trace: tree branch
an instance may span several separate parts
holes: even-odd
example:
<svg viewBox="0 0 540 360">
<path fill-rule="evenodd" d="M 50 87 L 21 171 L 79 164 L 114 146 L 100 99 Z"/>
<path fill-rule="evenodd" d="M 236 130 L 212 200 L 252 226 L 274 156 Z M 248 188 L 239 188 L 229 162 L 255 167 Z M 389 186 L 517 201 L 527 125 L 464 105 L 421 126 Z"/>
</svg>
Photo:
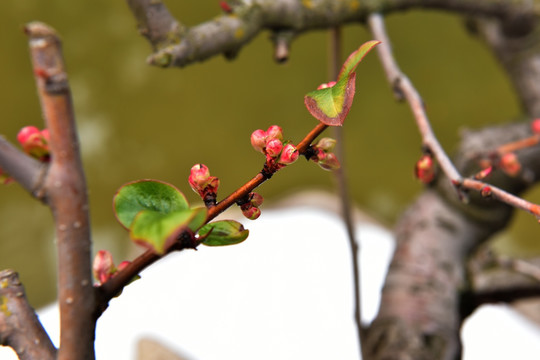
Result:
<svg viewBox="0 0 540 360">
<path fill-rule="evenodd" d="M 35 22 L 27 25 L 25 30 L 29 38 L 30 53 L 43 114 L 50 134 L 51 161 L 43 189 L 47 203 L 50 207 L 55 221 L 58 257 L 58 279 L 61 335 L 60 340 L 61 345 L 58 355 L 58 360 L 87 359 L 94 359 L 95 297 L 91 275 L 91 246 L 89 222 L 89 211 L 86 186 L 80 155 L 70 91 L 61 51 L 60 41 L 55 31 L 46 25 Z"/>
<path fill-rule="evenodd" d="M 12 347 L 21 360 L 52 360 L 56 359 L 56 349 L 39 321 L 34 311 L 28 303 L 23 286 L 19 280 L 18 274 L 11 270 L 0 271 L 0 344 Z"/>
<path fill-rule="evenodd" d="M 517 25 L 530 24 L 540 13 L 539 1 L 516 0 L 508 0 L 382 0 L 376 1 L 342 0 L 301 1 L 295 0 L 245 0 L 231 1 L 229 13 L 217 17 L 212 20 L 193 27 L 186 28 L 173 18 L 161 1 L 141 0 L 128 0 L 128 4 L 137 19 L 141 33 L 147 37 L 155 52 L 147 59 L 150 64 L 164 67 L 175 66 L 184 66 L 222 53 L 228 58 L 234 57 L 242 47 L 263 30 L 267 29 L 274 33 L 274 38 L 279 38 L 282 33 L 287 32 L 288 42 L 296 34 L 317 29 L 328 28 L 341 24 L 366 21 L 368 14 L 375 12 L 385 13 L 416 8 L 439 9 L 457 12 L 466 15 L 478 15 L 496 17 L 508 24 L 505 28 L 514 29 Z M 277 56 L 277 61 L 283 61 L 283 57 Z"/>
<path fill-rule="evenodd" d="M 39 190 L 43 185 L 43 181 L 48 168 L 47 164 L 45 164 L 27 155 L 15 147 L 4 138 L 5 137 L 0 136 L 0 168 L 7 172 L 26 190 L 34 196 L 38 198 L 42 198 Z"/>
</svg>

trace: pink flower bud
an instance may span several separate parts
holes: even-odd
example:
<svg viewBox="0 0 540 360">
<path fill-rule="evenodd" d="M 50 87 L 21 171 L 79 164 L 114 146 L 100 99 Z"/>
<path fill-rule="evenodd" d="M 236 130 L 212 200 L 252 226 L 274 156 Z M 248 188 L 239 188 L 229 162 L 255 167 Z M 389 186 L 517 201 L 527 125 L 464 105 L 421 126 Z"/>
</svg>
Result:
<svg viewBox="0 0 540 360">
<path fill-rule="evenodd" d="M 491 197 L 492 195 L 492 189 L 488 186 L 484 186 L 481 190 L 481 195 L 484 197 Z"/>
<path fill-rule="evenodd" d="M 267 142 L 265 150 L 268 155 L 273 158 L 278 157 L 281 152 L 283 148 L 283 145 L 280 139 L 272 139 Z"/>
<path fill-rule="evenodd" d="M 321 149 L 326 152 L 331 152 L 334 148 L 336 144 L 336 140 L 331 138 L 326 137 L 321 139 L 320 139 L 316 145 L 317 148 Z"/>
<path fill-rule="evenodd" d="M 324 83 L 318 86 L 317 90 L 328 88 L 329 88 L 333 87 L 336 83 L 336 81 L 331 81 L 327 83 Z"/>
<path fill-rule="evenodd" d="M 264 147 L 266 146 L 267 134 L 266 132 L 260 129 L 256 129 L 251 135 L 251 143 L 254 149 L 259 152 L 264 153 Z"/>
<path fill-rule="evenodd" d="M 432 157 L 429 155 L 423 155 L 416 164 L 415 171 L 416 177 L 420 180 L 425 184 L 429 184 L 434 180 L 435 176 L 434 163 Z"/>
<path fill-rule="evenodd" d="M 261 212 L 261 211 L 258 207 L 252 206 L 251 206 L 246 209 L 242 209 L 242 212 L 245 217 L 251 220 L 255 220 L 260 216 Z"/>
<path fill-rule="evenodd" d="M 500 168 L 508 175 L 512 177 L 516 176 L 520 173 L 521 169 L 521 165 L 517 157 L 514 153 L 507 153 L 502 156 L 499 163 Z"/>
<path fill-rule="evenodd" d="M 96 280 L 101 284 L 102 284 L 112 277 L 112 275 L 116 270 L 113 263 L 113 259 L 111 253 L 105 250 L 101 250 L 97 252 L 97 253 L 94 259 L 93 266 L 93 273 Z"/>
<path fill-rule="evenodd" d="M 28 126 L 21 129 L 17 135 L 17 139 L 23 148 L 25 152 L 34 157 L 39 159 L 43 161 L 47 160 L 50 152 L 48 142 L 49 144 L 49 133 L 47 129 L 40 131 L 34 126 Z"/>
<path fill-rule="evenodd" d="M 283 140 L 282 129 L 281 127 L 276 125 L 273 125 L 269 127 L 266 133 L 267 135 L 267 142 L 273 139 L 274 139 Z"/>
<path fill-rule="evenodd" d="M 534 119 L 531 123 L 531 128 L 534 134 L 540 134 L 540 118 L 536 118 L 538 119 Z"/>
<path fill-rule="evenodd" d="M 26 126 L 21 129 L 17 135 L 17 139 L 21 145 L 22 146 L 24 147 L 25 143 L 29 142 L 30 138 L 35 136 L 36 135 L 40 135 L 40 132 L 38 128 L 34 126 Z"/>
<path fill-rule="evenodd" d="M 263 202 L 263 198 L 260 194 L 253 192 L 249 194 L 250 200 L 250 204 L 255 207 L 257 207 L 261 206 Z"/>
<path fill-rule="evenodd" d="M 131 262 L 129 261 L 123 261 L 118 265 L 116 270 L 119 271 L 123 270 L 125 268 L 131 264 Z"/>
<path fill-rule="evenodd" d="M 193 190 L 198 193 L 206 187 L 208 183 L 210 177 L 210 173 L 208 167 L 203 164 L 195 164 L 191 169 L 190 175 L 188 179 L 190 185 Z"/>
<path fill-rule="evenodd" d="M 325 157 L 318 162 L 318 163 L 323 169 L 331 171 L 339 169 L 341 165 L 339 161 L 334 153 L 327 153 Z"/>
<path fill-rule="evenodd" d="M 292 144 L 289 144 L 285 145 L 279 157 L 278 163 L 285 165 L 288 165 L 293 163 L 298 159 L 299 155 L 299 153 L 296 147 Z"/>
</svg>

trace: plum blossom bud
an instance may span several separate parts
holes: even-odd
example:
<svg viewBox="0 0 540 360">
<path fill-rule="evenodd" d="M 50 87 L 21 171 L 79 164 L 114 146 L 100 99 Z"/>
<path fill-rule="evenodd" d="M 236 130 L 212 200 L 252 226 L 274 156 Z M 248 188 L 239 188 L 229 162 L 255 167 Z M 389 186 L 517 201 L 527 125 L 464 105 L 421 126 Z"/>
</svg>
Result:
<svg viewBox="0 0 540 360">
<path fill-rule="evenodd" d="M 481 193 L 482 197 L 491 197 L 492 195 L 492 191 L 491 187 L 487 186 L 485 186 L 481 189 Z"/>
<path fill-rule="evenodd" d="M 251 135 L 251 143 L 254 149 L 259 152 L 264 153 L 264 149 L 266 145 L 267 136 L 266 132 L 260 129 L 256 129 Z"/>
<path fill-rule="evenodd" d="M 499 163 L 500 168 L 508 175 L 512 177 L 516 176 L 520 173 L 521 169 L 521 165 L 517 157 L 514 153 L 507 153 L 502 156 Z"/>
<path fill-rule="evenodd" d="M 269 127 L 266 133 L 267 135 L 267 142 L 273 139 L 274 139 L 283 140 L 282 129 L 281 127 L 276 125 L 273 125 Z"/>
<path fill-rule="evenodd" d="M 293 163 L 298 159 L 299 155 L 299 153 L 295 145 L 291 144 L 286 144 L 288 145 L 285 145 L 277 162 L 284 165 L 288 165 Z"/>
<path fill-rule="evenodd" d="M 416 164 L 415 171 L 416 177 L 420 180 L 425 184 L 429 184 L 434 180 L 435 176 L 435 168 L 433 160 L 431 156 L 426 154 L 421 157 Z"/>
<path fill-rule="evenodd" d="M 208 184 L 210 176 L 209 170 L 207 166 L 203 164 L 195 164 L 191 169 L 190 175 L 188 179 L 190 185 L 193 190 L 198 193 L 205 188 Z"/>
<path fill-rule="evenodd" d="M 317 90 L 328 88 L 329 88 L 333 87 L 336 83 L 336 81 L 331 81 L 327 83 L 324 83 L 318 86 Z"/>
<path fill-rule="evenodd" d="M 255 207 L 257 207 L 261 206 L 263 202 L 263 198 L 260 194 L 253 192 L 249 194 L 250 202 L 251 205 Z"/>
<path fill-rule="evenodd" d="M 245 217 L 251 220 L 255 220 L 260 216 L 261 212 L 261 211 L 258 207 L 254 206 L 250 206 L 245 209 L 242 209 L 242 212 Z"/>
<path fill-rule="evenodd" d="M 109 279 L 110 279 L 116 270 L 114 266 L 112 255 L 109 251 L 103 250 L 99 250 L 94 258 L 93 267 L 93 273 L 96 280 L 101 284 L 105 283 Z"/>
<path fill-rule="evenodd" d="M 49 144 L 49 133 L 47 129 L 41 131 L 37 128 L 33 126 L 26 126 L 21 129 L 17 135 L 17 139 L 23 148 L 24 151 L 30 155 L 41 160 L 47 160 L 50 152 L 48 142 Z"/>
<path fill-rule="evenodd" d="M 331 138 L 326 137 L 321 139 L 320 139 L 316 145 L 317 148 L 321 149 L 326 152 L 331 152 L 334 148 L 336 144 L 336 140 Z"/>
<path fill-rule="evenodd" d="M 321 168 L 331 171 L 339 169 L 341 165 L 339 161 L 334 153 L 329 153 L 322 159 L 320 159 L 318 163 Z"/>
<path fill-rule="evenodd" d="M 267 155 L 268 155 L 273 158 L 278 157 L 281 152 L 283 148 L 283 145 L 280 139 L 272 139 L 267 142 L 265 150 Z"/>
</svg>

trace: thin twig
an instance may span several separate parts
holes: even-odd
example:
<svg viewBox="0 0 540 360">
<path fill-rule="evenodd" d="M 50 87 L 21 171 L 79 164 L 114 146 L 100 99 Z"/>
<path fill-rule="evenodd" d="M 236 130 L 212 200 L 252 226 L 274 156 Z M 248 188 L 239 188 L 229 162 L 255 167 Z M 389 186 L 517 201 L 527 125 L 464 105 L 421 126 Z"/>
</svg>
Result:
<svg viewBox="0 0 540 360">
<path fill-rule="evenodd" d="M 126 285 L 130 283 L 132 279 L 144 269 L 161 258 L 163 256 L 156 255 L 152 250 L 147 250 L 109 280 L 97 288 L 97 294 L 98 298 L 96 306 L 96 313 L 98 317 L 107 307 L 107 304 L 112 297 L 117 296 Z M 214 206 L 209 209 L 206 221 L 206 224 L 223 212 L 267 180 L 269 179 L 261 173 L 259 173 L 235 191 Z M 297 148 L 300 154 L 304 153 L 315 138 L 321 134 L 328 126 L 320 123 L 311 130 L 297 146 Z M 166 252 L 169 253 L 178 249 L 173 246 Z"/>
<path fill-rule="evenodd" d="M 29 38 L 30 54 L 45 122 L 50 134 L 51 163 L 45 179 L 43 191 L 47 203 L 51 209 L 55 220 L 58 258 L 58 299 L 60 310 L 61 346 L 58 353 L 58 360 L 87 359 L 94 359 L 95 295 L 92 284 L 91 269 L 91 246 L 89 222 L 89 210 L 86 183 L 81 162 L 70 90 L 62 54 L 60 41 L 55 31 L 44 24 L 35 22 L 27 25 L 25 30 Z"/>
<path fill-rule="evenodd" d="M 368 19 L 369 26 L 375 38 L 382 42 L 377 48 L 378 53 L 382 64 L 389 81 L 392 85 L 395 92 L 407 100 L 412 111 L 422 138 L 423 144 L 436 159 L 443 172 L 458 190 L 467 189 L 478 191 L 489 190 L 484 192 L 503 202 L 516 208 L 526 210 L 540 219 L 540 206 L 536 205 L 509 193 L 497 187 L 481 181 L 462 177 L 438 141 L 432 129 L 420 96 L 408 78 L 402 73 L 397 64 L 391 50 L 390 40 L 387 35 L 382 15 L 378 14 L 371 14 Z"/>
</svg>

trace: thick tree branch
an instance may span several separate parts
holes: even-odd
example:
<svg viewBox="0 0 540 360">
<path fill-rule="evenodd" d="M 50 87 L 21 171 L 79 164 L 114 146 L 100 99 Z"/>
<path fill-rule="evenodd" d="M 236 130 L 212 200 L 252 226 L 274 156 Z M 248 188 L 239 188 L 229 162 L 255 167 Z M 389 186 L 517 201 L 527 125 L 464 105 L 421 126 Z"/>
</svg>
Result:
<svg viewBox="0 0 540 360">
<path fill-rule="evenodd" d="M 6 346 L 12 347 L 21 360 L 52 360 L 56 359 L 56 349 L 39 321 L 34 311 L 28 303 L 23 286 L 19 280 L 18 274 L 11 270 L 4 270 L 0 272 L 0 344 Z"/>
<path fill-rule="evenodd" d="M 43 187 L 43 182 L 48 166 L 45 164 L 27 155 L 15 147 L 4 138 L 5 137 L 0 136 L 0 168 L 4 170 L 8 173 L 27 191 L 40 199 L 39 189 Z"/>
<path fill-rule="evenodd" d="M 43 189 L 47 203 L 50 207 L 55 220 L 58 257 L 58 279 L 61 335 L 60 339 L 61 345 L 58 355 L 58 360 L 87 359 L 94 359 L 95 297 L 91 275 L 91 246 L 89 222 L 89 210 L 85 178 L 80 157 L 70 90 L 62 56 L 60 41 L 55 31 L 42 23 L 31 23 L 26 26 L 25 30 L 29 37 L 30 53 L 37 85 L 38 93 L 47 128 L 50 134 L 51 161 Z"/>
<path fill-rule="evenodd" d="M 161 1 L 139 0 L 129 0 L 128 3 L 138 22 L 140 31 L 148 38 L 155 52 L 147 59 L 150 64 L 166 67 L 171 66 L 184 66 L 197 61 L 202 61 L 215 55 L 222 54 L 229 58 L 234 57 L 240 49 L 260 32 L 266 29 L 275 33 L 274 39 L 280 39 L 280 34 L 287 33 L 288 41 L 296 34 L 316 29 L 329 28 L 341 24 L 365 21 L 369 13 L 378 12 L 385 13 L 415 8 L 438 9 L 452 11 L 467 15 L 478 15 L 497 18 L 503 20 L 507 29 L 515 30 L 517 24 L 520 28 L 525 24 L 530 24 L 540 13 L 540 1 L 512 0 L 383 0 L 376 1 L 340 0 L 301 1 L 295 0 L 239 0 L 230 2 L 231 11 L 212 20 L 190 28 L 185 27 L 175 20 Z M 283 56 L 277 56 L 278 61 L 283 61 Z"/>
</svg>

